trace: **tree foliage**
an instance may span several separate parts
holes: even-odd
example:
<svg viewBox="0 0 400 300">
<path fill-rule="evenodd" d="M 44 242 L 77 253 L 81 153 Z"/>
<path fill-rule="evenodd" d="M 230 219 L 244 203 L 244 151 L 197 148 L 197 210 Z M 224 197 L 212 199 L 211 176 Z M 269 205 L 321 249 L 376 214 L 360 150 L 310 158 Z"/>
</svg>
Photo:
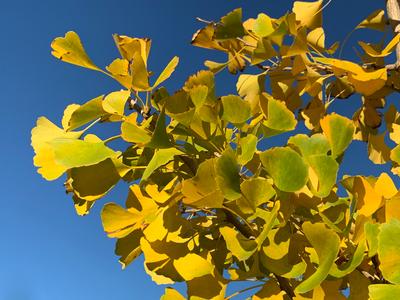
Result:
<svg viewBox="0 0 400 300">
<path fill-rule="evenodd" d="M 66 173 L 65 188 L 72 196 L 77 214 L 84 215 L 121 180 L 130 184 L 125 206 L 114 203 L 105 204 L 100 215 L 107 236 L 116 239 L 116 253 L 124 268 L 140 255 L 144 255 L 144 269 L 156 284 L 186 282 L 188 299 L 231 299 L 244 291 L 226 295 L 227 285 L 239 281 L 248 282 L 251 299 L 344 299 L 343 290 L 348 289 L 350 299 L 386 299 L 400 295 L 400 194 L 388 173 L 375 177 L 362 175 L 337 177 L 343 157 L 352 141 L 364 141 L 369 159 L 376 164 L 391 164 L 393 174 L 398 175 L 400 162 L 400 114 L 394 105 L 385 106 L 386 97 L 400 89 L 399 72 L 385 68 L 385 58 L 393 52 L 400 40 L 400 34 L 385 43 L 359 42 L 360 63 L 344 60 L 337 55 L 338 43 L 326 46 L 322 18 L 323 2 L 295 2 L 292 11 L 277 19 L 262 13 L 243 22 L 241 8 L 230 12 L 218 21 L 205 21 L 205 27 L 194 33 L 192 45 L 225 53 L 225 62 L 205 61 L 206 70 L 202 70 L 189 77 L 180 90 L 170 94 L 162 85 L 173 73 L 179 62 L 178 57 L 173 57 L 161 73 L 154 75 L 148 68 L 151 39 L 114 35 L 114 41 L 121 55 L 103 70 L 90 60 L 76 32 L 69 32 L 52 42 L 53 55 L 63 61 L 104 73 L 121 84 L 124 89 L 97 97 L 81 105 L 72 103 L 65 110 L 60 127 L 41 116 L 32 132 L 32 145 L 35 151 L 34 164 L 45 179 L 54 180 Z M 216 96 L 215 76 L 226 69 L 231 73 L 244 72 L 237 77 L 236 94 Z M 391 31 L 383 10 L 372 13 L 355 28 L 362 30 Z M 361 105 L 351 119 L 332 111 L 331 104 L 351 96 L 361 98 Z M 102 140 L 89 132 L 93 125 L 107 122 L 117 124 L 119 134 Z M 265 140 L 291 131 L 284 146 L 267 147 Z M 162 299 L 166 300 L 186 298 L 168 286 Z"/>
</svg>

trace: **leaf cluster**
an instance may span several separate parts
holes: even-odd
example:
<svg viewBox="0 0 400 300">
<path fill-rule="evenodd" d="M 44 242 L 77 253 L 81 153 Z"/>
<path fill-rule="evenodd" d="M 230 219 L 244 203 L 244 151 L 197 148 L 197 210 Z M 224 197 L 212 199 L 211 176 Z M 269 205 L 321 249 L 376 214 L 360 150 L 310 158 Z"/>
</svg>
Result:
<svg viewBox="0 0 400 300">
<path fill-rule="evenodd" d="M 144 255 L 144 269 L 156 284 L 186 283 L 188 299 L 230 299 L 247 291 L 251 292 L 251 299 L 326 299 L 344 299 L 342 291 L 349 288 L 350 299 L 386 299 L 400 294 L 400 195 L 390 176 L 384 173 L 377 177 L 359 175 L 337 178 L 343 155 L 354 140 L 365 142 L 369 159 L 376 164 L 391 164 L 393 174 L 399 175 L 400 150 L 400 114 L 394 106 L 385 107 L 386 97 L 400 88 L 400 77 L 396 70 L 387 71 L 384 59 L 393 52 L 400 39 L 398 34 L 386 45 L 360 41 L 360 63 L 335 58 L 338 43 L 327 47 L 322 22 L 323 1 L 307 2 L 296 1 L 291 12 L 277 19 L 264 14 L 243 21 L 241 8 L 234 10 L 216 22 L 207 20 L 205 26 L 193 35 L 192 45 L 223 52 L 228 57 L 225 62 L 205 61 L 206 70 L 202 70 L 189 77 L 180 90 L 171 93 L 161 86 L 173 73 L 180 60 L 175 56 L 154 80 L 147 64 L 151 46 L 151 39 L 113 35 L 120 55 L 103 70 L 91 61 L 75 31 L 53 40 L 51 53 L 62 61 L 101 72 L 120 83 L 124 89 L 94 98 L 81 105 L 72 103 L 65 110 L 60 127 L 41 116 L 32 132 L 32 145 L 35 151 L 34 164 L 45 179 L 54 180 L 66 173 L 65 188 L 72 196 L 77 214 L 84 215 L 121 180 L 130 184 L 125 206 L 107 202 L 101 212 L 103 227 L 108 236 L 116 239 L 116 253 L 124 268 L 140 255 Z M 233 74 L 251 69 L 237 77 L 236 94 L 216 96 L 215 76 L 225 69 Z M 333 101 L 342 101 L 353 95 L 362 99 L 362 104 L 351 119 L 328 110 Z M 376 11 L 355 28 L 386 31 L 384 11 Z M 104 123 L 114 123 L 118 128 L 118 135 L 103 139 L 89 132 L 92 127 Z M 266 148 L 265 140 L 289 132 L 293 132 L 284 146 Z M 244 280 L 250 286 L 229 296 L 225 295 L 228 284 Z M 167 288 L 162 300 L 186 299 L 174 289 Z M 296 129 L 304 124 L 307 134 L 296 134 Z M 340 186 L 346 190 L 345 194 L 338 193 Z M 380 110 L 386 108 L 384 117 Z"/>
</svg>

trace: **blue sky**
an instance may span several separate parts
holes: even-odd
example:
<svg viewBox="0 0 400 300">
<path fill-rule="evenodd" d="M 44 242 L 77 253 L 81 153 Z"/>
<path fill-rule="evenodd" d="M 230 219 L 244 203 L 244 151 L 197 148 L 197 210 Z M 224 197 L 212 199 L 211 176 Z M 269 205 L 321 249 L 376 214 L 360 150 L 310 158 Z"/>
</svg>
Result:
<svg viewBox="0 0 400 300">
<path fill-rule="evenodd" d="M 252 17 L 263 11 L 274 17 L 280 16 L 291 9 L 293 1 L 283 0 L 204 0 L 200 1 L 166 0 L 110 0 L 28 1 L 3 1 L 0 13 L 0 28 L 2 40 L 1 53 L 1 145 L 0 163 L 2 167 L 0 178 L 2 211 L 0 225 L 3 230 L 3 237 L 0 243 L 0 300 L 50 300 L 157 299 L 163 293 L 164 287 L 156 286 L 143 271 L 142 260 L 138 260 L 122 272 L 114 252 L 114 240 L 107 238 L 102 229 L 99 214 L 102 203 L 98 204 L 89 216 L 79 217 L 75 214 L 70 197 L 63 192 L 62 179 L 54 182 L 46 182 L 37 173 L 32 164 L 33 151 L 30 146 L 30 131 L 37 117 L 44 115 L 55 122 L 60 122 L 64 107 L 71 103 L 81 103 L 102 94 L 119 89 L 118 85 L 99 73 L 59 62 L 50 55 L 50 41 L 70 30 L 76 31 L 81 37 L 88 53 L 99 66 L 107 66 L 117 55 L 111 35 L 116 33 L 139 37 L 149 37 L 154 40 L 149 65 L 156 73 L 176 54 L 182 59 L 172 80 L 166 86 L 172 91 L 179 88 L 187 76 L 203 68 L 203 60 L 217 56 L 208 50 L 191 47 L 190 42 L 193 33 L 203 25 L 195 20 L 197 16 L 210 20 L 215 20 L 234 8 L 243 7 L 245 17 Z M 325 24 L 329 43 L 340 40 L 369 13 L 384 6 L 384 0 L 334 0 L 325 11 Z M 375 168 L 367 159 L 365 145 L 354 143 L 350 154 L 345 157 L 348 172 L 375 175 L 386 168 Z M 221 75 L 219 93 L 234 93 L 235 79 Z M 344 53 L 354 58 L 351 46 L 357 38 L 372 39 L 368 31 L 355 33 Z M 125 197 L 125 188 L 119 188 L 107 199 L 121 202 Z M 341 103 L 336 108 L 351 115 L 354 110 L 354 105 Z"/>
</svg>

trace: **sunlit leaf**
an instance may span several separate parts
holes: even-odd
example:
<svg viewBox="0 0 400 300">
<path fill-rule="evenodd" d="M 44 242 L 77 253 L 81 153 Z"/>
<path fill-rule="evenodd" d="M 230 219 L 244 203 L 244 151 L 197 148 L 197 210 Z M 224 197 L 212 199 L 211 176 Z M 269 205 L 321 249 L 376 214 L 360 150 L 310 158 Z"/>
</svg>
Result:
<svg viewBox="0 0 400 300">
<path fill-rule="evenodd" d="M 174 155 L 178 155 L 183 153 L 177 149 L 173 148 L 168 148 L 166 149 L 161 149 L 155 152 L 153 156 L 145 170 L 142 176 L 142 180 L 146 180 L 156 169 L 164 165 L 173 159 Z"/>
<path fill-rule="evenodd" d="M 173 263 L 179 274 L 187 281 L 209 274 L 213 271 L 213 265 L 208 261 L 202 257 L 198 255 L 193 253 L 189 253 L 189 254 L 185 256 L 174 261 Z"/>
<path fill-rule="evenodd" d="M 293 150 L 287 147 L 276 147 L 261 153 L 260 157 L 263 165 L 274 180 L 274 183 L 280 190 L 288 192 L 293 192 L 301 189 L 306 183 L 308 179 L 308 167 L 300 155 Z"/>
<path fill-rule="evenodd" d="M 328 140 L 331 147 L 333 157 L 337 157 L 343 153 L 352 141 L 355 128 L 352 122 L 348 119 L 342 116 L 335 114 L 331 114 L 321 119 L 320 123 L 324 134 Z"/>
<path fill-rule="evenodd" d="M 380 300 L 395 299 L 400 297 L 400 285 L 380 284 L 373 284 L 368 287 L 369 291 L 369 296 L 371 300 Z"/>
<path fill-rule="evenodd" d="M 157 79 L 155 83 L 153 84 L 152 89 L 156 88 L 156 87 L 169 78 L 174 71 L 179 62 L 179 59 L 176 55 L 168 64 L 164 69 Z"/>
<path fill-rule="evenodd" d="M 385 279 L 392 283 L 396 284 L 400 284 L 400 252 L 398 251 L 400 247 L 400 240 L 394 237 L 400 236 L 400 221 L 397 219 L 391 219 L 389 223 L 382 224 L 380 227 L 380 230 L 378 238 L 378 255 L 380 262 L 380 268 Z"/>
<path fill-rule="evenodd" d="M 322 10 L 323 0 L 311 2 L 295 1 L 293 7 L 293 11 L 296 15 L 296 20 L 300 22 L 301 25 L 311 29 L 314 29 L 322 26 Z"/>
<path fill-rule="evenodd" d="M 373 29 L 381 31 L 384 31 L 386 26 L 386 21 L 385 14 L 384 10 L 380 9 L 381 10 L 377 10 L 372 13 L 355 28 L 366 28 Z"/>
<path fill-rule="evenodd" d="M 243 100 L 238 96 L 232 95 L 224 96 L 221 98 L 223 109 L 222 119 L 235 124 L 240 124 L 246 122 L 251 116 L 251 109 L 249 103 Z"/>
<path fill-rule="evenodd" d="M 311 276 L 307 278 L 296 287 L 295 292 L 300 293 L 305 293 L 311 290 L 321 283 L 328 276 L 330 269 L 334 263 L 339 250 L 339 236 L 331 230 L 326 228 L 324 224 L 318 223 L 313 224 L 308 222 L 305 222 L 302 227 L 305 235 L 315 250 L 318 257 L 318 268 Z"/>
<path fill-rule="evenodd" d="M 55 57 L 63 61 L 80 66 L 95 70 L 100 71 L 100 70 L 91 60 L 86 53 L 79 37 L 74 31 L 70 31 L 65 34 L 65 37 L 59 37 L 53 40 L 51 46 L 53 50 L 52 53 Z"/>
</svg>

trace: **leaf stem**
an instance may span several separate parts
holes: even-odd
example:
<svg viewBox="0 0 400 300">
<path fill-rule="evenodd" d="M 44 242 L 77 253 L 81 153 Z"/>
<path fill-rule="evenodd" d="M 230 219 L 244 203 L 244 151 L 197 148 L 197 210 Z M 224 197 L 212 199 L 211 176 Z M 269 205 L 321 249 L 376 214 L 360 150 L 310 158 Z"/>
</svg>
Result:
<svg viewBox="0 0 400 300">
<path fill-rule="evenodd" d="M 117 136 L 113 136 L 103 141 L 105 144 L 114 140 L 121 138 L 121 135 L 115 135 Z"/>
<path fill-rule="evenodd" d="M 228 300 L 245 292 L 256 288 L 262 287 L 265 283 L 260 284 L 249 287 L 245 288 L 236 292 L 225 298 L 225 300 Z"/>
</svg>

